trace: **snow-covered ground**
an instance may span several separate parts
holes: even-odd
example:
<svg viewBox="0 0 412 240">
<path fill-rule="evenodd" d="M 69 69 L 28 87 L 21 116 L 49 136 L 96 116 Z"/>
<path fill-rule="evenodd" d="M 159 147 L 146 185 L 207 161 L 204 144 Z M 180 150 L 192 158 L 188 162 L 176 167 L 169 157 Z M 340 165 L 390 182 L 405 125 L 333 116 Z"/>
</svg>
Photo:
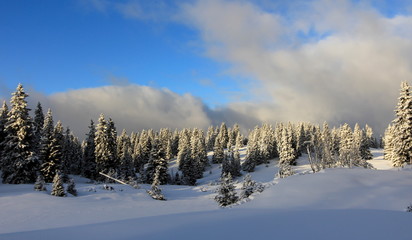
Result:
<svg viewBox="0 0 412 240">
<path fill-rule="evenodd" d="M 35 192 L 32 185 L 10 185 L 0 184 L 0 239 L 191 239 L 280 239 L 412 239 L 412 234 L 409 228 L 412 217 L 412 213 L 405 212 L 405 208 L 412 202 L 412 168 L 394 169 L 382 157 L 382 150 L 377 149 L 372 151 L 375 157 L 371 162 L 377 170 L 337 168 L 325 170 L 315 174 L 311 173 L 306 156 L 302 156 L 294 168 L 296 175 L 283 179 L 273 179 L 277 170 L 275 159 L 266 165 L 258 166 L 252 174 L 252 179 L 263 183 L 267 188 L 263 193 L 252 196 L 250 201 L 242 201 L 234 206 L 222 209 L 214 201 L 216 182 L 220 175 L 219 165 L 213 165 L 198 182 L 199 186 L 161 186 L 168 201 L 157 201 L 150 198 L 145 191 L 150 186 L 142 185 L 140 189 L 114 184 L 115 191 L 104 190 L 101 185 L 88 184 L 87 179 L 75 177 L 79 196 L 62 198 L 54 197 L 44 192 Z M 175 163 L 169 164 L 173 170 Z M 237 186 L 240 187 L 241 177 Z"/>
</svg>

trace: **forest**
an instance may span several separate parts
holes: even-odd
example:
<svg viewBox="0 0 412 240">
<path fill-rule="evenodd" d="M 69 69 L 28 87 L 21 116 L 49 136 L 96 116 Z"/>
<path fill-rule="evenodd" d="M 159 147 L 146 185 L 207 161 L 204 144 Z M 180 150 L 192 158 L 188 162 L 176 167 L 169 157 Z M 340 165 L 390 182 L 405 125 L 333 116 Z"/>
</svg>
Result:
<svg viewBox="0 0 412 240">
<path fill-rule="evenodd" d="M 210 126 L 206 132 L 199 128 L 174 130 L 164 128 L 157 131 L 150 129 L 129 133 L 124 130 L 119 133 L 113 120 L 102 113 L 96 123 L 91 119 L 88 131 L 83 142 L 59 121 L 55 122 L 51 108 L 45 114 L 39 101 L 33 115 L 27 105 L 27 94 L 20 83 L 10 99 L 10 108 L 4 100 L 0 113 L 0 165 L 3 184 L 22 184 L 35 183 L 36 189 L 42 189 L 43 184 L 54 182 L 52 195 L 65 196 L 64 190 L 58 191 L 63 183 L 74 183 L 68 175 L 80 175 L 96 182 L 112 182 L 113 178 L 129 184 L 152 184 L 151 195 L 155 198 L 162 198 L 159 185 L 169 184 L 194 186 L 212 164 L 221 164 L 221 176 L 228 181 L 248 172 L 253 172 L 256 166 L 267 163 L 270 159 L 278 158 L 278 172 L 272 174 L 281 179 L 294 174 L 291 167 L 303 153 L 308 154 L 311 169 L 314 173 L 326 168 L 343 167 L 374 168 L 366 161 L 372 158 L 370 148 L 379 148 L 384 147 L 385 159 L 391 161 L 393 166 L 402 166 L 410 163 L 412 151 L 412 101 L 409 84 L 402 82 L 399 100 L 396 110 L 396 118 L 386 131 L 384 137 L 378 141 L 374 136 L 372 128 L 367 125 L 363 128 L 357 124 L 352 128 L 347 124 L 332 128 L 325 122 L 322 126 L 309 123 L 279 123 L 272 125 L 265 123 L 249 131 L 241 130 L 237 124 L 230 127 L 223 123 L 219 126 Z M 173 159 L 177 160 L 179 170 L 174 173 L 168 170 L 168 162 Z M 247 149 L 245 160 L 241 162 L 239 150 L 246 145 Z M 208 152 L 213 152 L 212 158 L 208 158 Z"/>
</svg>

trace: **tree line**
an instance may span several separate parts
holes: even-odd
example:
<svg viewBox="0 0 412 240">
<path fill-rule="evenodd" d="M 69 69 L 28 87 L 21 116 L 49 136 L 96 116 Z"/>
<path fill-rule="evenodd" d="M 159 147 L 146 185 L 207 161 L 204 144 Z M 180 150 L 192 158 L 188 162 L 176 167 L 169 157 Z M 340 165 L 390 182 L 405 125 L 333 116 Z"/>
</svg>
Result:
<svg viewBox="0 0 412 240">
<path fill-rule="evenodd" d="M 372 158 L 369 147 L 377 147 L 372 129 L 367 124 L 363 130 L 358 124 L 352 130 L 348 124 L 330 129 L 326 122 L 323 126 L 307 123 L 279 123 L 274 126 L 267 124 L 257 126 L 243 135 L 237 123 L 230 128 L 223 123 L 219 126 L 210 126 L 206 133 L 199 128 L 176 130 L 172 131 L 166 128 L 155 131 L 151 129 L 129 134 L 124 130 L 118 135 L 114 121 L 101 114 L 96 124 L 92 119 L 85 140 L 81 142 L 74 134 L 59 121 L 55 122 L 50 108 L 44 115 L 41 103 L 38 103 L 32 118 L 26 99 L 28 95 L 24 90 L 20 83 L 10 99 L 10 110 L 4 100 L 0 113 L 0 165 L 3 183 L 14 184 L 33 183 L 39 175 L 43 177 L 45 182 L 52 182 L 56 174 L 60 174 L 66 182 L 68 174 L 81 175 L 92 180 L 101 181 L 107 180 L 100 172 L 119 179 L 157 185 L 168 184 L 181 184 L 194 185 L 211 164 L 222 164 L 222 176 L 229 174 L 233 177 L 241 176 L 242 172 L 252 172 L 258 164 L 267 164 L 270 159 L 279 158 L 277 176 L 284 177 L 292 174 L 291 167 L 302 153 L 307 153 L 314 172 L 327 167 L 346 166 L 357 166 L 370 167 L 365 160 Z M 178 171 L 171 173 L 167 167 L 172 159 L 177 159 Z M 245 159 L 241 165 L 240 151 L 247 146 Z M 209 158 L 208 151 L 213 151 L 213 155 Z"/>
</svg>

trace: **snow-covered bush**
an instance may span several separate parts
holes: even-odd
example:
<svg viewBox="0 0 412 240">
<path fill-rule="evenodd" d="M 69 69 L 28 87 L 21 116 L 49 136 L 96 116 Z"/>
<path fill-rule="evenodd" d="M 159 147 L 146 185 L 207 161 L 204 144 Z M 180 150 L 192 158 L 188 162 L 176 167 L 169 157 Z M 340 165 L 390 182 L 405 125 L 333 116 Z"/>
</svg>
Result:
<svg viewBox="0 0 412 240">
<path fill-rule="evenodd" d="M 73 179 L 69 179 L 68 185 L 67 188 L 67 192 L 74 196 L 77 196 L 77 191 L 75 185 L 75 183 Z"/>
</svg>

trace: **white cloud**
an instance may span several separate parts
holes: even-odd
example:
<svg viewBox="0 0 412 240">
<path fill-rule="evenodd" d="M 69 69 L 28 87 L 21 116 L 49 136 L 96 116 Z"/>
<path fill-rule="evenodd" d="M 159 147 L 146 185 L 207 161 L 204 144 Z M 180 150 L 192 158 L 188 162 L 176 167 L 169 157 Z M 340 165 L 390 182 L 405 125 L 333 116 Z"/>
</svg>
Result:
<svg viewBox="0 0 412 240">
<path fill-rule="evenodd" d="M 265 11 L 257 5 L 246 1 L 210 0 L 199 0 L 183 6 L 182 14 L 188 23 L 199 31 L 206 55 L 219 61 L 224 61 L 231 64 L 233 73 L 252 77 L 258 84 L 256 89 L 248 90 L 257 97 L 265 95 L 270 99 L 264 103 L 233 104 L 229 107 L 238 111 L 247 111 L 263 121 L 330 121 L 336 124 L 343 122 L 351 122 L 370 123 L 380 131 L 392 120 L 400 81 L 412 80 L 412 40 L 411 16 L 397 16 L 391 19 L 384 17 L 365 2 L 355 3 L 351 1 L 331 1 L 323 0 L 306 3 L 305 8 L 291 9 L 287 12 Z"/>
<path fill-rule="evenodd" d="M 104 113 L 107 118 L 111 117 L 114 121 L 117 127 L 119 132 L 124 128 L 130 133 L 132 131 L 140 131 L 143 129 L 159 129 L 163 127 L 175 128 L 194 127 L 198 127 L 205 128 L 211 124 L 203 103 L 198 99 L 189 94 L 179 95 L 167 89 L 157 89 L 149 87 L 136 85 L 130 85 L 126 86 L 109 86 L 68 91 L 47 96 L 34 92 L 29 92 L 30 96 L 31 106 L 40 101 L 45 109 L 51 108 L 55 119 L 62 120 L 63 124 L 68 126 L 75 131 L 78 136 L 82 137 L 82 134 L 87 132 L 87 128 L 92 118 L 96 122 L 100 113 Z"/>
</svg>

